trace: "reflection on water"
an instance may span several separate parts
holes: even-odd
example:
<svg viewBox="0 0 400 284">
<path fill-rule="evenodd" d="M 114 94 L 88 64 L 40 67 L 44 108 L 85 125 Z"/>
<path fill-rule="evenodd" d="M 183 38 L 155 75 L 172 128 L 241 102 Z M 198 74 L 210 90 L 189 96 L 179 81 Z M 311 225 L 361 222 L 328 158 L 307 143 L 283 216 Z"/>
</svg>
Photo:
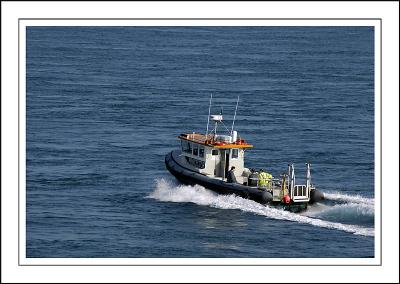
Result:
<svg viewBox="0 0 400 284">
<path fill-rule="evenodd" d="M 235 228 L 240 230 L 241 227 L 247 227 L 248 225 L 244 220 L 244 219 L 239 216 L 242 214 L 237 214 L 230 212 L 229 213 L 225 212 L 217 212 L 219 213 L 205 211 L 203 216 L 198 217 L 195 222 L 200 226 L 207 229 L 228 230 L 228 229 Z"/>
</svg>

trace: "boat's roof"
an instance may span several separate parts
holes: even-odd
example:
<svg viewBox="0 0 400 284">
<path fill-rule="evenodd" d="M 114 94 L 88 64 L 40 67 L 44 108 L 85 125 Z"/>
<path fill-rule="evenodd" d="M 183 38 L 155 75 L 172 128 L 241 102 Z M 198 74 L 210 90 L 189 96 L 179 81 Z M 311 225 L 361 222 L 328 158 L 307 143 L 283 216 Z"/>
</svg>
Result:
<svg viewBox="0 0 400 284">
<path fill-rule="evenodd" d="M 203 145 L 215 148 L 223 149 L 228 148 L 252 148 L 253 146 L 242 139 L 238 139 L 238 140 L 232 143 L 226 142 L 216 141 L 214 140 L 214 136 L 213 134 L 205 135 L 197 133 L 190 133 L 188 134 L 182 134 L 178 137 L 179 139 L 189 141 L 194 143 Z"/>
</svg>

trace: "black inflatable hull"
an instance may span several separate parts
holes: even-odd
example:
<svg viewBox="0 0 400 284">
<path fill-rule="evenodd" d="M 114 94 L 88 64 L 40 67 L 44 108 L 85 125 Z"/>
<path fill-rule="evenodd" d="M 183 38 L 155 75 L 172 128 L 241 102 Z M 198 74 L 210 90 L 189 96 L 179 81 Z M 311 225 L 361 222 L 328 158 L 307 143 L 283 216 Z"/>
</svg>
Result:
<svg viewBox="0 0 400 284">
<path fill-rule="evenodd" d="M 310 200 L 309 204 L 311 204 L 324 200 L 324 194 L 320 191 L 316 189 L 310 191 Z"/>
<path fill-rule="evenodd" d="M 177 163 L 173 157 L 173 152 L 166 155 L 165 160 L 166 167 L 170 172 L 173 175 L 180 181 L 185 184 L 193 185 L 196 184 L 203 186 L 218 193 L 223 194 L 235 194 L 244 198 L 247 198 L 263 204 L 266 204 L 272 201 L 272 194 L 268 192 L 260 190 L 239 184 L 227 183 L 221 180 L 213 179 L 199 173 L 194 172 Z"/>
<path fill-rule="evenodd" d="M 176 177 L 179 181 L 185 184 L 192 185 L 197 184 L 209 189 L 220 194 L 234 194 L 244 198 L 250 199 L 262 204 L 278 205 L 291 211 L 301 211 L 307 208 L 307 203 L 299 204 L 284 205 L 280 201 L 274 204 L 272 195 L 270 192 L 264 191 L 251 187 L 239 184 L 227 183 L 221 180 L 210 178 L 202 174 L 193 171 L 179 164 L 173 156 L 177 157 L 179 151 L 173 151 L 165 156 L 165 161 L 166 167 L 170 173 Z M 318 194 L 312 191 L 310 196 L 316 198 L 311 202 L 316 202 L 323 198 L 323 194 L 318 191 Z"/>
</svg>

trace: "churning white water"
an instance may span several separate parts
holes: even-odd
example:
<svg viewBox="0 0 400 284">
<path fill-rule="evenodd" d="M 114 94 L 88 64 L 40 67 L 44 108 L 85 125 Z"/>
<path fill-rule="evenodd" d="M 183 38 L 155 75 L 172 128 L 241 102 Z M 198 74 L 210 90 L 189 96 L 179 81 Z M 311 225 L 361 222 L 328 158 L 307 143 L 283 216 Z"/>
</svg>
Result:
<svg viewBox="0 0 400 284">
<path fill-rule="evenodd" d="M 374 229 L 370 227 L 365 227 L 357 225 L 329 221 L 323 219 L 323 215 L 335 213 L 340 217 L 340 214 L 348 215 L 355 214 L 352 218 L 357 218 L 358 214 L 370 218 L 374 216 L 373 200 L 358 196 L 334 194 L 326 194 L 327 199 L 339 200 L 346 203 L 329 206 L 317 204 L 312 206 L 303 214 L 294 213 L 280 209 L 265 206 L 254 201 L 233 195 L 221 195 L 208 190 L 201 186 L 197 185 L 193 186 L 179 185 L 167 179 L 160 179 L 156 181 L 156 188 L 148 197 L 165 202 L 189 202 L 204 206 L 208 206 L 221 209 L 237 209 L 269 218 L 280 220 L 286 220 L 324 228 L 339 230 L 359 235 L 370 236 L 374 236 Z"/>
</svg>

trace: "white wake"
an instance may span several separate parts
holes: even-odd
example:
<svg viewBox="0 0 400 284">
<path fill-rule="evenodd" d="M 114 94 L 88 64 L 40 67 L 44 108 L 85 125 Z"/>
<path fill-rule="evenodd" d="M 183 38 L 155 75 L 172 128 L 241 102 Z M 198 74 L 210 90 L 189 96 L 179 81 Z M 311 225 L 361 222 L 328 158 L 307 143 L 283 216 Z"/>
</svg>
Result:
<svg viewBox="0 0 400 284">
<path fill-rule="evenodd" d="M 157 200 L 167 202 L 189 202 L 204 206 L 208 206 L 221 209 L 237 209 L 274 219 L 280 220 L 284 220 L 307 224 L 323 228 L 335 229 L 359 235 L 368 236 L 374 236 L 374 229 L 357 225 L 345 224 L 338 222 L 333 222 L 316 218 L 321 211 L 320 209 L 310 208 L 309 212 L 305 214 L 299 214 L 274 208 L 260 204 L 254 201 L 233 195 L 219 195 L 198 185 L 192 186 L 178 185 L 166 179 L 161 179 L 156 181 L 156 189 L 148 196 Z M 351 198 L 351 196 L 341 195 L 345 198 Z M 315 212 L 319 212 L 317 215 Z"/>
<path fill-rule="evenodd" d="M 324 193 L 325 198 L 329 200 L 340 201 L 348 202 L 352 203 L 363 204 L 368 205 L 373 207 L 374 205 L 374 199 L 360 196 L 361 195 L 352 195 L 344 194 L 339 192 L 335 192 L 333 193 Z"/>
</svg>

